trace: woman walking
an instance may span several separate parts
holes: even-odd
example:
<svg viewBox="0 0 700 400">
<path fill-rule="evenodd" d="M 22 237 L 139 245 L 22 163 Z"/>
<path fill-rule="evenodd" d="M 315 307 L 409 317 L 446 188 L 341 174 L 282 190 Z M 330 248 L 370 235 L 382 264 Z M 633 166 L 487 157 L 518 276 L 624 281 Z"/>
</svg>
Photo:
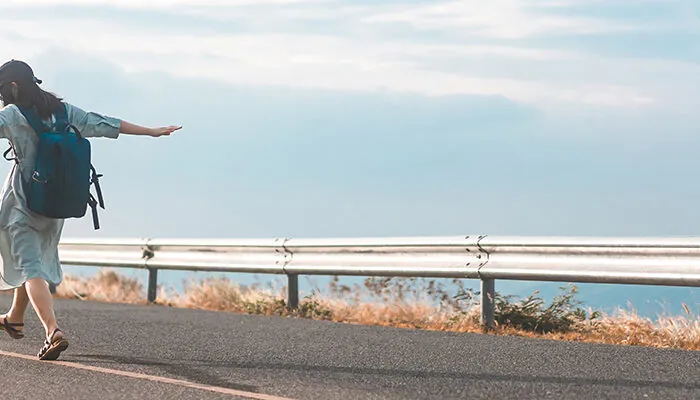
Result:
<svg viewBox="0 0 700 400">
<path fill-rule="evenodd" d="M 12 60 L 0 66 L 0 97 L 4 105 L 0 112 L 0 138 L 5 138 L 11 143 L 16 163 L 9 174 L 0 195 L 0 254 L 2 261 L 0 268 L 0 290 L 15 289 L 12 305 L 8 313 L 0 316 L 0 328 L 15 339 L 23 339 L 24 317 L 27 306 L 31 303 L 45 330 L 45 343 L 38 353 L 38 358 L 42 360 L 55 360 L 68 346 L 66 335 L 59 327 L 55 316 L 49 283 L 58 284 L 62 281 L 62 271 L 58 256 L 58 246 L 64 223 L 63 219 L 50 218 L 37 214 L 28 208 L 22 181 L 31 176 L 34 165 L 39 132 L 34 131 L 19 107 L 32 110 L 50 127 L 55 120 L 55 115 L 65 107 L 69 123 L 76 127 L 83 137 L 103 137 L 116 139 L 120 133 L 155 137 L 166 136 L 181 128 L 177 126 L 146 128 L 119 119 L 85 111 L 43 90 L 38 85 L 43 82 L 36 78 L 31 67 L 22 61 Z"/>
</svg>

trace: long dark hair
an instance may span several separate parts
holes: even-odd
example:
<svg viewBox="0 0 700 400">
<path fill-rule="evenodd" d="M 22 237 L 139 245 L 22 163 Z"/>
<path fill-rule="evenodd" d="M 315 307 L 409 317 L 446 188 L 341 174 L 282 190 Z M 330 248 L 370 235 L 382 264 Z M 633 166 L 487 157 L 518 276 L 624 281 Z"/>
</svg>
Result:
<svg viewBox="0 0 700 400">
<path fill-rule="evenodd" d="M 12 104 L 22 106 L 35 107 L 39 116 L 45 120 L 50 118 L 62 105 L 62 99 L 58 97 L 54 94 L 43 90 L 34 82 L 28 82 L 20 81 L 15 83 L 17 84 L 17 94 L 16 99 L 13 90 L 13 84 L 9 82 L 0 86 L 0 95 L 5 106 Z"/>
</svg>

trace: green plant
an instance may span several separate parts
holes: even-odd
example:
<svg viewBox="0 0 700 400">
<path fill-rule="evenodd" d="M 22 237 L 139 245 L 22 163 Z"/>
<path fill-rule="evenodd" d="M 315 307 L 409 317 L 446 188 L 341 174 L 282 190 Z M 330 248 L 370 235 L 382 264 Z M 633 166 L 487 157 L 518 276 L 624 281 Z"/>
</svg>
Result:
<svg viewBox="0 0 700 400">
<path fill-rule="evenodd" d="M 275 299 L 259 298 L 252 301 L 242 301 L 241 306 L 242 311 L 249 314 L 276 315 L 284 315 L 287 308 L 286 302 L 282 299 Z"/>
<path fill-rule="evenodd" d="M 330 320 L 333 314 L 331 309 L 319 302 L 316 297 L 312 295 L 304 298 L 304 300 L 299 303 L 298 309 L 294 310 L 293 314 L 300 317 L 321 320 Z"/>
<path fill-rule="evenodd" d="M 520 329 L 533 332 L 544 333 L 561 332 L 561 333 L 574 331 L 585 322 L 593 322 L 602 316 L 597 312 L 589 313 L 581 307 L 582 303 L 575 299 L 578 290 L 577 286 L 570 285 L 566 287 L 560 287 L 561 293 L 555 297 L 547 307 L 537 291 L 521 301 L 515 301 L 515 296 L 506 296 L 496 293 L 494 300 L 494 315 L 496 323 L 500 326 Z M 459 300 L 472 300 L 481 293 L 469 290 L 459 292 L 455 298 Z"/>
</svg>

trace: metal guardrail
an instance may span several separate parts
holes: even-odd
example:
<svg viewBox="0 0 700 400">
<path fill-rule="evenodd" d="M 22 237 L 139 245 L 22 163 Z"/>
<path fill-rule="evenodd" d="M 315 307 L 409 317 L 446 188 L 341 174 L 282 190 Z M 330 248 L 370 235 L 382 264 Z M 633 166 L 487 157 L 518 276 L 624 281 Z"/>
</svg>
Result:
<svg viewBox="0 0 700 400">
<path fill-rule="evenodd" d="M 391 277 L 459 278 L 481 280 L 481 322 L 488 327 L 494 326 L 495 279 L 678 286 L 700 286 L 700 238 L 593 238 L 571 237 L 493 237 L 479 235 L 457 237 L 362 238 L 350 239 L 247 239 L 243 240 L 137 239 L 64 239 L 59 246 L 59 256 L 63 264 L 102 267 L 140 268 L 149 270 L 148 301 L 155 301 L 158 270 L 176 270 L 283 274 L 288 276 L 287 301 L 291 307 L 298 307 L 298 275 L 378 276 Z"/>
</svg>

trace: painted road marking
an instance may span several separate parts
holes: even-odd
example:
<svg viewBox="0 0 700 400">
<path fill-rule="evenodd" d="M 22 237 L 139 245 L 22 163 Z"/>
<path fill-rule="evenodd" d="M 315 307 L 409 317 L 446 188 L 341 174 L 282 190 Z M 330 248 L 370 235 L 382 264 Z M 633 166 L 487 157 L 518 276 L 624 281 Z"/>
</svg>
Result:
<svg viewBox="0 0 700 400">
<path fill-rule="evenodd" d="M 214 392 L 233 395 L 245 398 L 260 400 L 292 400 L 292 399 L 252 392 L 238 390 L 221 387 L 202 384 L 176 379 L 131 372 L 87 365 L 73 362 L 61 361 L 42 361 L 37 359 L 36 356 L 32 356 L 4 351 L 0 350 L 0 355 L 38 362 L 48 365 L 55 365 L 114 375 L 175 385 Z"/>
</svg>

